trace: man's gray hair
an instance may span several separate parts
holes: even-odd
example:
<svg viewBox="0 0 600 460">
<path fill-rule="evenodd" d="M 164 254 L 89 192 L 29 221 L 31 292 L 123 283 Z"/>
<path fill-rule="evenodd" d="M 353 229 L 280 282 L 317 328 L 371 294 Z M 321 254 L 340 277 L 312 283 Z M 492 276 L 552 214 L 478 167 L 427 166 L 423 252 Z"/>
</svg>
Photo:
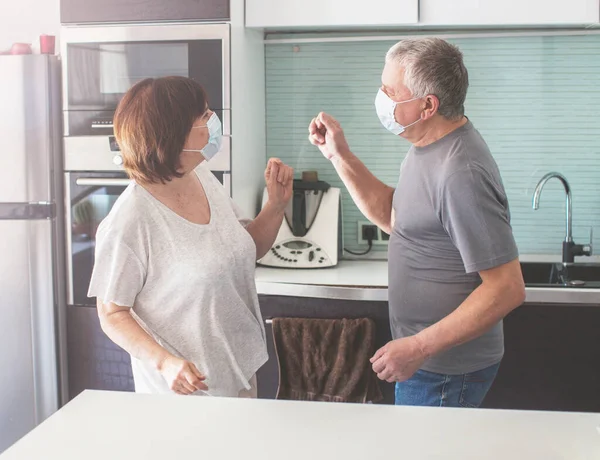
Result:
<svg viewBox="0 0 600 460">
<path fill-rule="evenodd" d="M 463 61 L 463 55 L 458 47 L 438 38 L 419 38 L 402 40 L 391 48 L 386 55 L 386 61 L 398 63 L 404 70 L 404 84 L 412 93 L 414 97 L 424 97 L 428 95 L 435 95 L 439 100 L 439 106 L 438 113 L 444 117 L 451 120 L 461 118 L 464 114 L 464 107 L 468 86 L 468 73 Z"/>
</svg>

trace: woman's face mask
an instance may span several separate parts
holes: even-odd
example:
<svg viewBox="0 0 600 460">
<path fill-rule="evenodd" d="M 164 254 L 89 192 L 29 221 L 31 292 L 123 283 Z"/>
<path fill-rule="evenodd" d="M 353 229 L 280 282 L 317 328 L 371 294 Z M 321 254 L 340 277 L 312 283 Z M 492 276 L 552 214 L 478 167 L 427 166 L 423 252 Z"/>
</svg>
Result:
<svg viewBox="0 0 600 460">
<path fill-rule="evenodd" d="M 208 162 L 211 159 L 220 151 L 222 143 L 222 125 L 217 115 L 214 112 L 209 119 L 206 125 L 196 126 L 192 126 L 192 129 L 202 129 L 207 128 L 209 133 L 209 138 L 205 147 L 199 150 L 193 149 L 183 149 L 184 152 L 200 152 Z"/>
</svg>

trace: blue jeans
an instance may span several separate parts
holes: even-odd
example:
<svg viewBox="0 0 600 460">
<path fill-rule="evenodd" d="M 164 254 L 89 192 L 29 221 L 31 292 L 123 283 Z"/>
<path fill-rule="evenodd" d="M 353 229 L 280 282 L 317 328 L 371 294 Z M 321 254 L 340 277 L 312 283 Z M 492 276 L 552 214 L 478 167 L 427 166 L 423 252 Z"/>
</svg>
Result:
<svg viewBox="0 0 600 460">
<path fill-rule="evenodd" d="M 479 407 L 490 388 L 500 367 L 500 363 L 481 370 L 467 374 L 455 375 L 447 375 L 434 373 L 422 370 L 417 371 L 408 381 L 396 383 L 395 398 L 395 405 L 450 407 L 467 407 L 472 408 Z"/>
</svg>

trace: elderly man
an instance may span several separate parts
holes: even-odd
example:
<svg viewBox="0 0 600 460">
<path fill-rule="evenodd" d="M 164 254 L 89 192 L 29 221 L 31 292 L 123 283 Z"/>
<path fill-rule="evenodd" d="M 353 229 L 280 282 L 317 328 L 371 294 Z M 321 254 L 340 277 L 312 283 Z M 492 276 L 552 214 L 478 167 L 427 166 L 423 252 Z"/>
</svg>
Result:
<svg viewBox="0 0 600 460">
<path fill-rule="evenodd" d="M 463 113 L 468 84 L 468 73 L 458 48 L 440 38 L 402 40 L 388 51 L 375 106 L 380 122 L 393 134 L 407 139 L 412 145 L 401 167 L 396 189 L 379 181 L 351 151 L 339 122 L 322 112 L 309 125 L 309 139 L 331 161 L 362 213 L 389 234 L 389 310 L 393 340 L 376 352 L 372 359 L 373 369 L 381 380 L 396 382 L 396 404 L 463 407 L 479 407 L 497 373 L 504 352 L 502 318 L 524 301 L 525 289 L 510 221 L 508 202 L 498 168 L 483 138 Z"/>
</svg>

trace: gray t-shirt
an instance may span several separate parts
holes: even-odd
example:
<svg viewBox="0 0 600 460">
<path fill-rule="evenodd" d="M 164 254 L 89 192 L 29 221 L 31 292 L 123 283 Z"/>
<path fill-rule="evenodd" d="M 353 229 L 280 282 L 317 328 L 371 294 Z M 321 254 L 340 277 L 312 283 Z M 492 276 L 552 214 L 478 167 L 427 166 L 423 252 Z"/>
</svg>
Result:
<svg viewBox="0 0 600 460">
<path fill-rule="evenodd" d="M 436 142 L 425 147 L 412 147 L 402 164 L 399 181 L 393 199 L 395 221 L 389 244 L 389 301 L 391 328 L 394 339 L 413 335 L 451 314 L 482 283 L 478 272 L 496 267 L 511 261 L 519 256 L 512 232 L 508 202 L 499 171 L 486 143 L 470 121 Z M 423 370 L 446 374 L 461 374 L 477 371 L 501 361 L 504 350 L 502 321 L 479 337 L 431 358 L 423 365 Z"/>
<path fill-rule="evenodd" d="M 255 284 L 256 247 L 252 238 L 242 225 L 247 224 L 222 186 L 203 162 L 196 171 L 210 205 L 211 219 L 207 225 L 195 224 L 178 215 L 137 184 L 133 182 L 119 198 L 97 231 L 96 259 L 88 295 L 131 308 L 132 316 L 158 343 L 174 355 L 192 362 L 206 377 L 207 395 L 237 397 L 241 390 L 250 389 L 250 380 L 267 359 L 266 339 Z M 162 375 L 148 363 L 132 358 L 132 366 L 136 391 L 146 393 L 172 393 Z"/>
</svg>

